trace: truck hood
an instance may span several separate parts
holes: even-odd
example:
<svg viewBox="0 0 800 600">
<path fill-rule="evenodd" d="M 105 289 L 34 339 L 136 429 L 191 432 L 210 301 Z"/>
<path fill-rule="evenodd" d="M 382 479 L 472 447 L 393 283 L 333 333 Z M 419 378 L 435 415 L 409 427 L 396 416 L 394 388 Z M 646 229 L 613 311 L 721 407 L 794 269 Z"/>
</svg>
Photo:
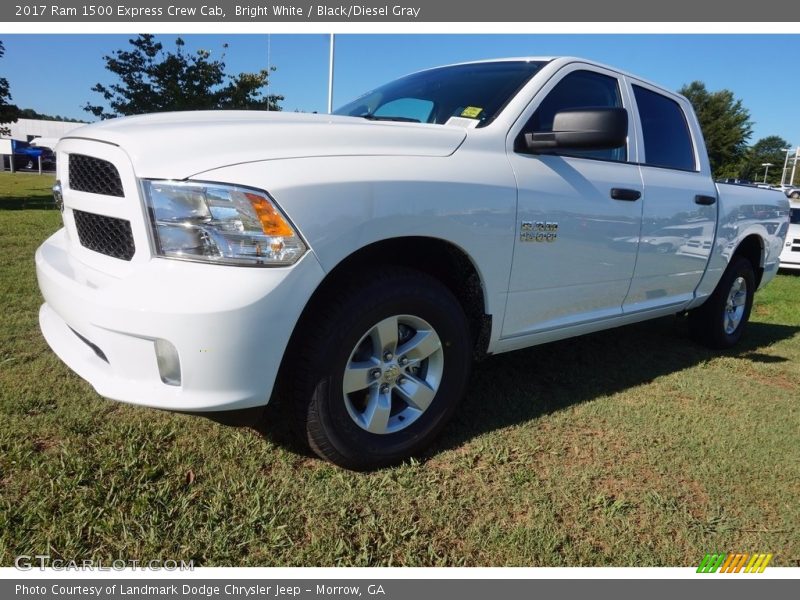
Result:
<svg viewBox="0 0 800 600">
<path fill-rule="evenodd" d="M 120 146 L 129 156 L 139 177 L 183 179 L 208 170 L 241 163 L 278 159 L 329 156 L 448 156 L 456 150 L 466 137 L 466 130 L 457 127 L 382 121 L 369 121 L 361 118 L 329 115 L 256 111 L 194 111 L 155 114 L 120 118 L 96 123 L 73 130 L 62 139 L 78 138 L 95 140 Z"/>
</svg>

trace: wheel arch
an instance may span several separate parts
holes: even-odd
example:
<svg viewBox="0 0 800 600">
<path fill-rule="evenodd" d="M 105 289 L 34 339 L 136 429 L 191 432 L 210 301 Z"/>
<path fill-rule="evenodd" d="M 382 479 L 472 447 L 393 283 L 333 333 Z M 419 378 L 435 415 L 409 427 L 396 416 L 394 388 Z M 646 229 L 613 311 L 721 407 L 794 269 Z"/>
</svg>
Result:
<svg viewBox="0 0 800 600">
<path fill-rule="evenodd" d="M 476 356 L 480 357 L 486 353 L 491 327 L 491 317 L 488 313 L 486 291 L 483 279 L 477 267 L 467 252 L 456 244 L 444 239 L 426 236 L 400 236 L 371 243 L 356 250 L 341 260 L 329 271 L 308 302 L 298 322 L 299 327 L 315 305 L 335 288 L 338 282 L 359 269 L 371 267 L 397 266 L 414 269 L 430 275 L 446 286 L 454 295 L 461 305 L 470 324 Z"/>
<path fill-rule="evenodd" d="M 487 313 L 486 291 L 478 269 L 465 251 L 451 242 L 438 238 L 419 236 L 405 236 L 386 239 L 366 245 L 345 257 L 328 272 L 306 303 L 296 324 L 285 350 L 279 371 L 274 392 L 284 396 L 291 357 L 303 338 L 305 330 L 325 299 L 336 292 L 337 287 L 359 269 L 396 266 L 410 268 L 426 273 L 441 282 L 450 290 L 461 305 L 469 323 L 475 360 L 486 356 L 492 329 L 492 316 Z"/>
<path fill-rule="evenodd" d="M 731 258 L 740 256 L 749 260 L 753 267 L 755 273 L 756 285 L 756 290 L 760 285 L 764 273 L 765 253 L 765 243 L 763 239 L 760 235 L 753 233 L 745 237 L 736 248 Z"/>
</svg>

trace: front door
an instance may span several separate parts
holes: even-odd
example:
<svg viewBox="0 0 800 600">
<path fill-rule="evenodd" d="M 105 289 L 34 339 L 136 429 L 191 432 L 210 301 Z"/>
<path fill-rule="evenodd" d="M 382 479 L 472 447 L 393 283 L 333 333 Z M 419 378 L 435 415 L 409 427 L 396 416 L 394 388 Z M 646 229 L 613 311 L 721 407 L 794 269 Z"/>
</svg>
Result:
<svg viewBox="0 0 800 600">
<path fill-rule="evenodd" d="M 635 148 L 633 118 L 629 119 L 629 146 L 610 150 L 557 152 L 532 154 L 525 149 L 523 141 L 525 132 L 551 130 L 555 112 L 572 108 L 623 107 L 630 110 L 623 79 L 612 72 L 586 65 L 573 65 L 560 72 L 540 93 L 541 100 L 516 136 L 513 152 L 508 153 L 518 182 L 518 212 L 516 237 L 506 314 L 502 332 L 503 338 L 524 335 L 619 315 L 633 275 L 639 242 L 643 187 L 638 165 L 630 159 L 629 148 Z"/>
</svg>

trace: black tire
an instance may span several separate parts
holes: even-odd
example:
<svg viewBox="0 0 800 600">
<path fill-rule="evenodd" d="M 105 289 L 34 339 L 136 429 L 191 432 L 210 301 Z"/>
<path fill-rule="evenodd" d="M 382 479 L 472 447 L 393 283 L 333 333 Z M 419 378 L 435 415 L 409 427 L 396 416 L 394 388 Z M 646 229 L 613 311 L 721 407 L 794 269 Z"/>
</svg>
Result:
<svg viewBox="0 0 800 600">
<path fill-rule="evenodd" d="M 368 470 L 395 464 L 418 453 L 431 443 L 451 417 L 464 394 L 471 364 L 472 348 L 469 325 L 459 302 L 445 286 L 427 274 L 404 268 L 389 268 L 380 270 L 365 269 L 343 284 L 314 307 L 315 313 L 302 329 L 292 357 L 293 400 L 298 410 L 299 425 L 311 449 L 319 456 L 347 469 Z M 358 348 L 368 343 L 372 357 L 374 342 L 367 335 L 380 323 L 399 315 L 398 319 L 421 319 L 432 327 L 440 342 L 441 352 L 436 351 L 440 374 L 433 398 L 428 406 L 399 431 L 372 433 L 357 423 L 351 398 L 343 389 L 345 371 Z M 393 412 L 397 401 L 397 391 L 393 386 L 389 394 Z M 381 363 L 380 370 L 389 367 Z"/>
<path fill-rule="evenodd" d="M 755 276 L 753 266 L 749 260 L 740 256 L 735 256 L 724 273 L 717 287 L 704 304 L 690 312 L 688 323 L 690 336 L 699 343 L 715 349 L 725 349 L 734 346 L 740 339 L 748 321 L 752 307 L 755 289 Z M 742 315 L 735 328 L 726 330 L 728 310 L 728 299 L 734 284 L 743 281 L 746 288 Z"/>
</svg>

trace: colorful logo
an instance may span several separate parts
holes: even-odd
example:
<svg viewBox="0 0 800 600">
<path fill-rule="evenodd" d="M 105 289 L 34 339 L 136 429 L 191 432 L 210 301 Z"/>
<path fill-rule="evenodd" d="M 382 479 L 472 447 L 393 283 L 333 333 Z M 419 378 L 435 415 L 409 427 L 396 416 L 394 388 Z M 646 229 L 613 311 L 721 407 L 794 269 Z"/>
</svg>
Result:
<svg viewBox="0 0 800 600">
<path fill-rule="evenodd" d="M 762 554 L 733 553 L 735 554 L 713 553 L 715 554 L 706 554 L 697 569 L 696 573 L 737 573 L 741 572 L 746 573 L 763 573 L 773 556 L 773 553 Z"/>
</svg>

